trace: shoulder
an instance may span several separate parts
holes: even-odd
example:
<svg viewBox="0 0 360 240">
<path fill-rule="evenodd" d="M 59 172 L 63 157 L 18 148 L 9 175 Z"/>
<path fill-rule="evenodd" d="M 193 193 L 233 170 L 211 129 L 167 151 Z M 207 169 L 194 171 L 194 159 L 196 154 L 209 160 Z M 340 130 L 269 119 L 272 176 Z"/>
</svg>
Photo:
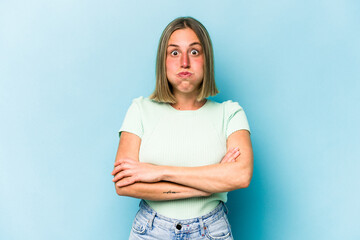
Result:
<svg viewBox="0 0 360 240">
<path fill-rule="evenodd" d="M 224 102 L 223 102 L 225 113 L 230 117 L 238 113 L 245 114 L 243 107 L 237 102 L 235 101 L 229 100 Z"/>
<path fill-rule="evenodd" d="M 221 103 L 224 106 L 222 107 L 228 110 L 241 109 L 242 109 L 242 108 L 238 102 L 230 100 L 226 100 L 228 101 L 225 101 Z"/>
<path fill-rule="evenodd" d="M 159 106 L 164 104 L 165 103 L 161 103 L 153 100 L 148 97 L 138 96 L 140 97 L 135 98 L 132 100 L 132 104 L 138 105 L 140 107 L 154 107 Z"/>
<path fill-rule="evenodd" d="M 159 114 L 167 110 L 168 110 L 168 108 L 167 103 L 161 103 L 151 99 L 149 97 L 145 97 L 141 96 L 140 97 L 134 98 L 132 101 L 132 106 L 137 108 L 141 113 L 144 116 L 149 116 Z"/>
<path fill-rule="evenodd" d="M 138 105 L 142 105 L 144 103 L 144 99 L 146 99 L 142 96 L 141 96 L 134 98 L 132 101 L 132 103 Z"/>
<path fill-rule="evenodd" d="M 215 108 L 220 109 L 223 111 L 224 115 L 229 115 L 233 114 L 238 111 L 243 111 L 243 109 L 238 102 L 230 100 L 229 100 L 221 102 L 211 101 L 211 105 Z"/>
</svg>

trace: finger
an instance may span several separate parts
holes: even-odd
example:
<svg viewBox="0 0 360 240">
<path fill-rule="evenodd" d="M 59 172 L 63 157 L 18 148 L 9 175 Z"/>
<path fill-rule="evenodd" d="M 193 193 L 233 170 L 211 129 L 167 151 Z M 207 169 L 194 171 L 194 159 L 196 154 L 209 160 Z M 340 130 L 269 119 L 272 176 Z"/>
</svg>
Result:
<svg viewBox="0 0 360 240">
<path fill-rule="evenodd" d="M 116 187 L 124 187 L 132 184 L 135 183 L 135 179 L 131 177 L 129 177 L 118 181 L 115 183 Z"/>
<path fill-rule="evenodd" d="M 121 164 L 122 163 L 122 159 L 115 161 L 114 165 L 115 167 Z"/>
<path fill-rule="evenodd" d="M 231 162 L 235 162 L 237 157 L 240 156 L 241 152 L 240 154 L 240 151 L 236 151 L 232 157 L 231 160 Z"/>
<path fill-rule="evenodd" d="M 234 149 L 233 147 L 233 152 L 239 151 L 239 147 L 235 147 Z"/>
<path fill-rule="evenodd" d="M 115 175 L 112 181 L 115 182 L 116 182 L 126 177 L 130 177 L 131 175 L 130 171 L 124 170 L 126 171 L 121 171 Z"/>
<path fill-rule="evenodd" d="M 120 165 L 114 167 L 113 171 L 112 171 L 111 175 L 115 175 L 120 172 L 120 171 L 125 170 L 125 166 L 122 162 Z"/>
<path fill-rule="evenodd" d="M 120 171 L 119 168 L 120 167 L 115 167 L 111 173 L 111 175 L 115 175 Z"/>
<path fill-rule="evenodd" d="M 128 159 L 126 159 L 122 161 L 118 164 L 120 165 L 115 166 L 111 174 L 114 175 L 121 171 L 133 168 L 134 166 L 135 161 Z"/>
<path fill-rule="evenodd" d="M 240 153 L 238 149 L 239 148 L 235 148 L 231 155 L 227 156 L 229 157 L 227 158 L 223 161 L 221 162 L 224 163 L 235 162 L 237 157 L 241 154 Z"/>
<path fill-rule="evenodd" d="M 234 149 L 234 148 L 230 150 L 226 153 L 221 162 L 226 162 L 230 157 L 233 153 Z"/>
<path fill-rule="evenodd" d="M 223 163 L 227 162 L 231 162 L 233 154 L 235 154 L 238 148 L 236 148 L 238 147 L 234 148 L 228 151 L 227 154 L 226 154 L 221 162 Z"/>
<path fill-rule="evenodd" d="M 115 167 L 122 164 L 122 163 L 134 161 L 134 160 L 127 158 L 122 158 L 120 159 L 115 161 L 114 165 Z"/>
<path fill-rule="evenodd" d="M 229 156 L 228 160 L 231 161 L 233 160 L 231 159 L 233 159 L 235 154 L 238 154 L 236 153 L 240 150 L 238 149 L 240 148 L 236 147 L 234 148 L 233 148 L 230 155 Z"/>
</svg>

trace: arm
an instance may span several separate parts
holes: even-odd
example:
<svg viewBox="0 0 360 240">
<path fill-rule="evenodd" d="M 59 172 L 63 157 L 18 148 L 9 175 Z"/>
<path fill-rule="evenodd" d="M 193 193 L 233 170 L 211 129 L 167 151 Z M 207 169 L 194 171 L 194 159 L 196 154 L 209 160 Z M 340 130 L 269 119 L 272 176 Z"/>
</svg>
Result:
<svg viewBox="0 0 360 240">
<path fill-rule="evenodd" d="M 210 193 L 222 192 L 235 190 L 241 188 L 245 188 L 249 186 L 252 177 L 253 167 L 253 155 L 249 131 L 241 130 L 235 132 L 228 137 L 227 144 L 227 148 L 228 150 L 234 147 L 239 147 L 240 154 L 234 162 L 223 164 L 217 164 L 193 168 L 175 167 L 166 167 L 163 171 L 161 178 L 162 180 L 174 182 L 199 189 Z"/>
<path fill-rule="evenodd" d="M 126 196 L 142 199 L 156 201 L 171 200 L 188 198 L 195 197 L 208 196 L 211 194 L 200 190 L 170 182 L 164 182 L 148 183 L 138 182 L 122 187 L 118 187 L 115 183 L 117 195 Z"/>
<path fill-rule="evenodd" d="M 185 186 L 174 183 L 168 182 L 161 182 L 147 183 L 139 182 L 135 183 L 125 186 L 121 186 L 119 180 L 117 183 L 115 180 L 115 186 L 117 194 L 123 196 L 127 196 L 149 200 L 154 200 L 158 201 L 163 200 L 169 200 L 205 196 L 209 196 L 210 194 L 206 192 L 190 187 Z M 138 163 L 141 140 L 137 135 L 127 132 L 122 132 L 120 139 L 118 150 L 116 156 L 116 162 L 122 161 L 126 159 Z M 125 177 L 122 181 L 128 181 Z"/>
<path fill-rule="evenodd" d="M 149 165 L 127 161 L 120 161 L 115 163 L 116 166 L 114 170 L 116 174 L 114 179 L 118 182 L 119 186 L 125 186 L 137 182 L 148 182 L 167 181 L 183 185 L 203 191 L 211 193 L 231 191 L 236 189 L 248 187 L 252 176 L 253 168 L 253 155 L 249 131 L 241 130 L 235 132 L 228 137 L 227 143 L 228 155 L 234 147 L 239 147 L 239 154 L 236 155 L 235 161 L 226 161 L 222 160 L 219 164 L 210 165 L 198 167 L 183 167 L 161 166 Z"/>
</svg>

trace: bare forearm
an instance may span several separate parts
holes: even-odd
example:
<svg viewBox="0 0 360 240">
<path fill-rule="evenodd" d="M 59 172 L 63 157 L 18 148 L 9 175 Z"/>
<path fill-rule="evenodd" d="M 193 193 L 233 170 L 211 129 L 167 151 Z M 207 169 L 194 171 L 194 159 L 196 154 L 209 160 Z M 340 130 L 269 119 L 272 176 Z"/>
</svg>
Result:
<svg viewBox="0 0 360 240">
<path fill-rule="evenodd" d="M 160 169 L 161 176 L 161 180 L 173 182 L 194 188 L 207 192 L 213 193 L 222 192 L 227 192 L 241 188 L 245 188 L 249 186 L 252 177 L 253 169 L 253 155 L 249 133 L 246 131 L 238 131 L 228 137 L 228 148 L 238 147 L 240 155 L 238 155 L 234 161 L 227 162 L 223 163 L 223 160 L 218 164 L 196 167 L 183 167 L 161 166 L 164 169 Z M 229 150 L 225 157 L 231 151 Z"/>
<path fill-rule="evenodd" d="M 158 166 L 150 164 L 137 162 L 127 158 L 120 163 L 119 162 L 113 173 L 114 177 L 113 181 L 117 184 L 118 187 L 123 187 L 131 185 L 135 183 L 155 183 L 164 181 L 179 184 L 193 189 L 197 189 L 207 193 L 225 192 L 247 187 L 249 185 L 252 174 L 252 158 L 240 158 L 240 160 L 236 162 L 214 164 L 205 166 L 193 167 Z"/>
<path fill-rule="evenodd" d="M 197 189 L 207 193 L 213 193 L 230 191 L 249 186 L 253 170 L 253 156 L 250 138 L 248 131 L 242 130 L 229 135 L 227 144 L 229 149 L 223 159 L 219 163 L 205 166 L 193 167 L 159 166 L 147 163 L 142 163 L 129 159 L 125 159 L 118 158 L 114 165 L 114 169 L 112 173 L 114 176 L 113 181 L 117 183 L 118 187 L 123 187 L 131 185 L 135 183 L 155 183 L 164 181 L 179 184 L 193 189 Z"/>
<path fill-rule="evenodd" d="M 163 166 L 161 180 L 168 181 L 184 185 L 193 188 L 199 189 L 203 191 L 212 193 L 221 192 L 225 192 L 230 191 L 241 188 L 246 188 L 250 183 L 252 175 L 252 166 L 241 162 L 232 162 L 234 163 L 216 164 L 198 167 L 181 167 Z"/>
<path fill-rule="evenodd" d="M 115 184 L 117 194 L 123 196 L 127 196 L 141 199 L 157 201 L 170 200 L 189 198 L 194 197 L 209 196 L 210 194 L 206 192 L 186 186 L 181 185 L 174 183 L 169 182 L 165 182 L 147 183 L 139 182 L 123 187 L 119 187 Z"/>
</svg>

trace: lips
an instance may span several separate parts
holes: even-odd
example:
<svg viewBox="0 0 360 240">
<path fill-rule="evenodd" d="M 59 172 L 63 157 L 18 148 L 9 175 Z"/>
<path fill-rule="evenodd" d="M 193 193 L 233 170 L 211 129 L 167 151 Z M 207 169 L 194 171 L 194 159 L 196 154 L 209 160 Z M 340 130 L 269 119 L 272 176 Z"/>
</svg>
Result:
<svg viewBox="0 0 360 240">
<path fill-rule="evenodd" d="M 193 74 L 190 72 L 183 71 L 185 72 L 179 72 L 177 75 L 182 78 L 187 78 L 191 76 Z"/>
</svg>

